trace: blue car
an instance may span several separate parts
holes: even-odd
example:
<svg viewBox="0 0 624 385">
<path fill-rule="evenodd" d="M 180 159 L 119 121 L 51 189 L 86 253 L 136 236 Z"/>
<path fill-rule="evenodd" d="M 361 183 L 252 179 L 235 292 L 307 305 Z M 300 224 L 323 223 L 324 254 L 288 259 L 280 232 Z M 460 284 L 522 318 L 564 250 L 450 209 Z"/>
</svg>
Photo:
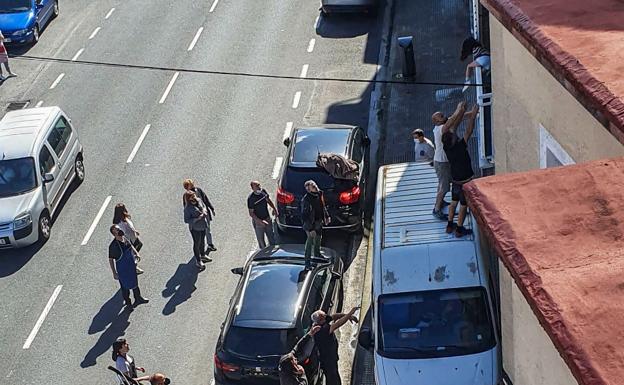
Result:
<svg viewBox="0 0 624 385">
<path fill-rule="evenodd" d="M 5 43 L 16 44 L 35 44 L 39 39 L 40 33 L 51 20 L 58 15 L 59 11 L 58 0 L 0 0 L 0 29 L 5 37 Z"/>
</svg>

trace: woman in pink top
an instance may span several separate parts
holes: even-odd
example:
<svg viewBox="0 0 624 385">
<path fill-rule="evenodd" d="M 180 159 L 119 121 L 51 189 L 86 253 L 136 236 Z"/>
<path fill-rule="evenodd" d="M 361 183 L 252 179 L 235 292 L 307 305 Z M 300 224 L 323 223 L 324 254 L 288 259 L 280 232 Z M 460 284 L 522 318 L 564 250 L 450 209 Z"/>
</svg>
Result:
<svg viewBox="0 0 624 385">
<path fill-rule="evenodd" d="M 3 76 L 2 67 L 2 63 L 6 69 L 8 73 L 8 77 L 12 77 L 17 75 L 13 73 L 12 73 L 9 66 L 8 59 L 8 55 L 6 49 L 4 45 L 4 41 L 5 39 L 1 31 L 0 32 L 0 82 L 5 80 L 5 77 Z"/>
</svg>

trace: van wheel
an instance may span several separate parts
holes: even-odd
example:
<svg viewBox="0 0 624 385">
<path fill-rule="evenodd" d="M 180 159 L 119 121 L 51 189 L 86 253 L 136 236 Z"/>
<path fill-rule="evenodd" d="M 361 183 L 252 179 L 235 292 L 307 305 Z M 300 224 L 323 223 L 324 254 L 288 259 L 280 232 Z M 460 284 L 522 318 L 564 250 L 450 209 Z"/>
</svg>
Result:
<svg viewBox="0 0 624 385">
<path fill-rule="evenodd" d="M 59 14 L 59 7 L 58 0 L 54 2 L 53 11 L 53 17 L 56 18 Z"/>
<path fill-rule="evenodd" d="M 75 182 L 76 186 L 80 185 L 84 180 L 85 176 L 85 172 L 84 163 L 82 157 L 78 156 L 75 161 L 75 167 L 74 165 L 75 173 Z"/>
<path fill-rule="evenodd" d="M 51 221 L 50 217 L 48 213 L 44 211 L 40 216 L 38 223 L 38 227 L 39 237 L 38 241 L 42 244 L 49 240 L 51 232 Z"/>
</svg>

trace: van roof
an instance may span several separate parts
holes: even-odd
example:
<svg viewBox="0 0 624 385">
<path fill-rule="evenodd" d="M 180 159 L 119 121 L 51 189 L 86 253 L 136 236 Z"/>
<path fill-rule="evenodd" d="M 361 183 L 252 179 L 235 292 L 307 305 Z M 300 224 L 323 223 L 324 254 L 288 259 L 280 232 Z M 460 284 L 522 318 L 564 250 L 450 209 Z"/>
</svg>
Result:
<svg viewBox="0 0 624 385">
<path fill-rule="evenodd" d="M 0 121 L 0 159 L 13 159 L 32 156 L 32 151 L 38 141 L 38 136 L 41 130 L 49 119 L 57 115 L 60 111 L 60 107 L 39 107 L 13 111 L 8 112 Z"/>
</svg>

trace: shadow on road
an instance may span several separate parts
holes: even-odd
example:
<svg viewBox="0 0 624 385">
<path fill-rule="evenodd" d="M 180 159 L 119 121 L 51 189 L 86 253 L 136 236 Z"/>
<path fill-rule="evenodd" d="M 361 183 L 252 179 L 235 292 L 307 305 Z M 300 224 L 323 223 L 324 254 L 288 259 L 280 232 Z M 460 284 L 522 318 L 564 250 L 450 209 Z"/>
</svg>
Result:
<svg viewBox="0 0 624 385">
<path fill-rule="evenodd" d="M 96 343 L 87 353 L 80 365 L 83 369 L 95 365 L 98 357 L 110 350 L 113 343 L 117 338 L 124 335 L 126 330 L 130 324 L 129 320 L 130 312 L 125 310 L 120 312 L 123 307 L 123 298 L 119 289 L 100 309 L 93 319 L 87 334 L 94 334 L 100 331 L 104 330 Z"/>
<path fill-rule="evenodd" d="M 374 30 L 376 25 L 376 19 L 375 15 L 357 14 L 337 14 L 329 16 L 325 15 L 321 15 L 316 32 L 319 36 L 326 38 L 351 38 L 368 34 Z"/>
<path fill-rule="evenodd" d="M 197 289 L 195 285 L 198 277 L 199 271 L 195 264 L 195 259 L 191 257 L 191 260 L 185 264 L 179 264 L 177 269 L 173 276 L 167 281 L 165 289 L 162 292 L 162 296 L 165 298 L 171 297 L 162 310 L 162 315 L 169 315 L 175 312 L 177 306 L 191 298 L 193 292 Z"/>
</svg>

